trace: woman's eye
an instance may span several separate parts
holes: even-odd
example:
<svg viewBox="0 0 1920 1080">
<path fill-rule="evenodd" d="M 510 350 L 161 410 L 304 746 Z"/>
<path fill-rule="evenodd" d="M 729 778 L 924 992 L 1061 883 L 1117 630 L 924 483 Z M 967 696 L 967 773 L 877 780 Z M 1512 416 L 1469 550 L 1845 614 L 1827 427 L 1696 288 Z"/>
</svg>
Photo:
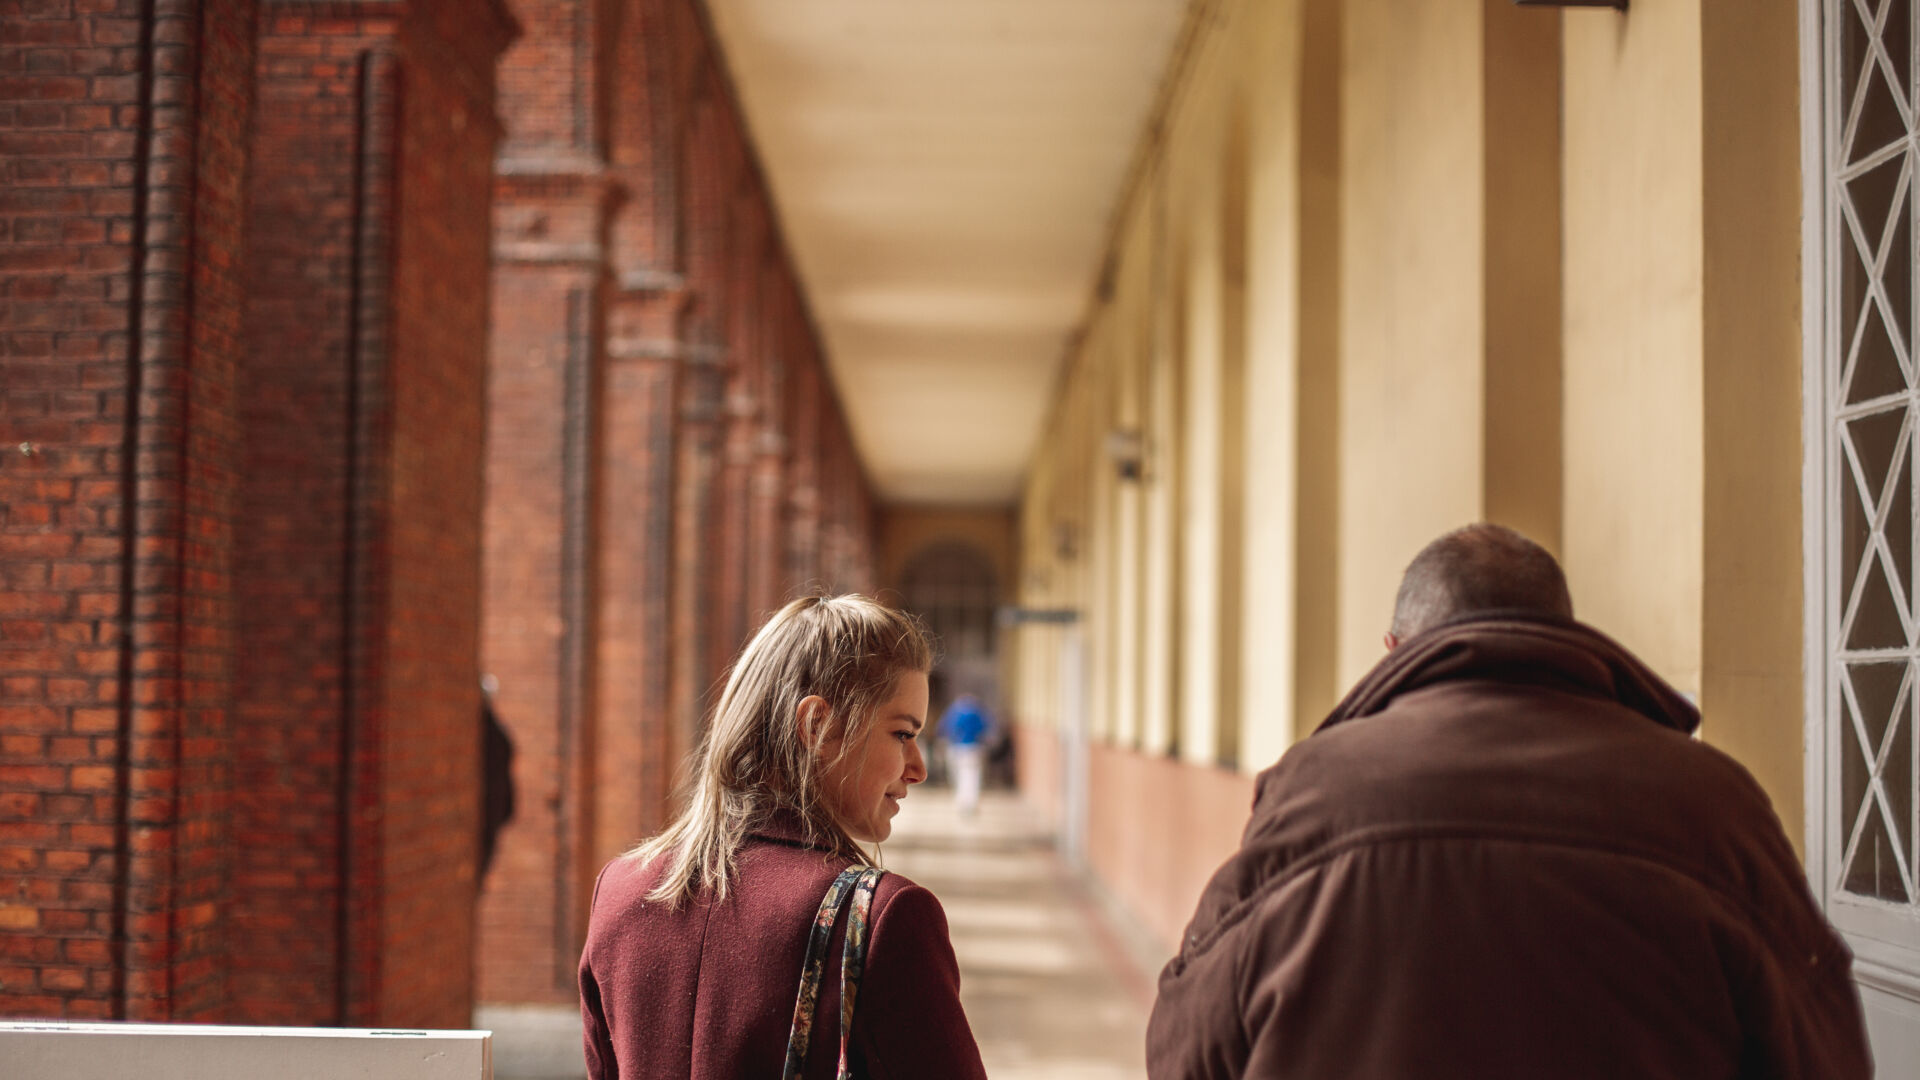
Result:
<svg viewBox="0 0 1920 1080">
<path fill-rule="evenodd" d="M 896 732 L 896 736 L 900 738 L 904 741 L 912 741 L 917 737 L 917 733 L 909 729 Z"/>
</svg>

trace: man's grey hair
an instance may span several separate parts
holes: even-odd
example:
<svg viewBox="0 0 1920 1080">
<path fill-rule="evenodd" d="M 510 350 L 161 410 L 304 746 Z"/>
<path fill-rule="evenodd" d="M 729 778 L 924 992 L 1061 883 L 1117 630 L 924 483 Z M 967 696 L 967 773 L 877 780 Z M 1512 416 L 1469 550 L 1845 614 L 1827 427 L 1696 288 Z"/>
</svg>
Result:
<svg viewBox="0 0 1920 1080">
<path fill-rule="evenodd" d="M 1548 551 L 1513 529 L 1481 522 L 1454 530 L 1429 543 L 1409 564 L 1398 591 L 1391 630 L 1396 639 L 1405 640 L 1448 621 L 1479 612 L 1514 611 L 1572 618 L 1572 603 L 1562 568 Z"/>
</svg>

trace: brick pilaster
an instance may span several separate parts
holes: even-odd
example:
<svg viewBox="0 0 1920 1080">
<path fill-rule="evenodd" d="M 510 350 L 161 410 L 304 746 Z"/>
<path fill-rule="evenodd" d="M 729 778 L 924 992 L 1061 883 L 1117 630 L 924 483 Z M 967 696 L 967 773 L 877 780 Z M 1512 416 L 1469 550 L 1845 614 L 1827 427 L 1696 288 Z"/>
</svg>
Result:
<svg viewBox="0 0 1920 1080">
<path fill-rule="evenodd" d="M 240 857 L 232 931 L 237 1018 L 258 1022 L 463 1025 L 471 1009 L 472 922 L 477 828 L 480 454 L 488 296 L 494 61 L 516 28 L 498 7 L 431 0 L 267 0 L 262 20 L 250 222 L 252 264 L 239 573 L 243 641 L 235 691 L 250 737 L 238 741 Z"/>
<path fill-rule="evenodd" d="M 787 531 L 785 547 L 787 579 L 802 588 L 813 589 L 824 587 L 821 558 L 822 502 L 822 409 L 830 398 L 823 386 L 824 374 L 818 362 L 798 364 L 793 372 L 788 426 Z"/>
<path fill-rule="evenodd" d="M 665 824 L 677 761 L 670 736 L 670 607 L 672 591 L 679 433 L 681 322 L 687 296 L 678 276 L 635 270 L 624 275 L 614 304 L 604 411 L 606 428 L 601 592 L 600 596 L 602 736 L 596 757 L 596 858 L 605 861 Z"/>
<path fill-rule="evenodd" d="M 722 439 L 725 372 L 718 347 L 694 344 L 685 347 L 678 388 L 673 541 L 673 578 L 670 603 L 670 703 L 666 747 L 670 760 L 676 763 L 675 786 L 682 780 L 678 768 L 698 741 L 708 700 L 721 661 L 713 655 L 713 596 L 715 512 Z"/>
<path fill-rule="evenodd" d="M 599 779 L 604 752 L 623 753 L 622 739 L 605 728 L 604 674 L 620 670 L 609 646 L 604 595 L 622 585 L 607 557 L 622 542 L 624 524 L 608 516 L 609 485 L 625 478 L 609 451 L 611 378 L 606 343 L 615 285 L 610 233 L 615 212 L 628 198 L 625 175 L 610 166 L 619 88 L 646 77 L 645 69 L 627 70 L 638 28 L 635 4 L 592 0 L 514 0 L 527 33 L 501 62 L 501 93 L 508 136 L 501 150 L 495 228 L 495 321 L 491 347 L 484 666 L 497 683 L 496 710 L 515 743 L 516 814 L 500 838 L 481 904 L 480 997 L 483 1001 L 570 1002 L 593 876 L 601 863 Z"/>
<path fill-rule="evenodd" d="M 786 388 L 786 358 L 791 349 L 791 325 L 776 274 L 768 268 L 762 278 L 767 331 L 762 337 L 753 422 L 748 433 L 748 454 L 746 602 L 750 627 L 781 604 L 786 594 L 784 555 L 780 542 L 784 521 L 784 483 L 787 459 L 783 402 Z"/>
<path fill-rule="evenodd" d="M 670 650 L 681 371 L 688 335 L 690 291 L 683 269 L 682 197 L 686 186 L 682 148 L 689 111 L 687 86 L 701 42 L 698 26 L 678 0 L 630 0 L 620 21 L 609 128 L 611 170 L 629 194 L 611 222 L 609 258 L 616 280 L 608 331 L 600 595 L 600 723 L 594 784 L 597 862 L 611 858 L 666 823 L 675 779 Z"/>
<path fill-rule="evenodd" d="M 495 231 L 495 310 L 490 387 L 484 664 L 497 683 L 495 709 L 515 743 L 516 817 L 501 837 L 482 903 L 481 999 L 514 1001 L 569 1000 L 588 893 L 595 870 L 593 782 L 597 721 L 602 506 L 604 341 L 608 279 L 605 234 L 618 189 L 605 172 L 571 153 L 543 158 L 528 152 L 502 158 Z"/>
<path fill-rule="evenodd" d="M 234 206 L 244 174 L 253 4 L 244 0 L 162 0 L 154 4 L 29 5 L 6 16 L 8 65 L 0 76 L 0 335 L 0 566 L 0 1015 L 190 1019 L 217 1015 L 227 995 L 217 917 L 227 896 L 229 573 L 239 266 Z"/>
</svg>

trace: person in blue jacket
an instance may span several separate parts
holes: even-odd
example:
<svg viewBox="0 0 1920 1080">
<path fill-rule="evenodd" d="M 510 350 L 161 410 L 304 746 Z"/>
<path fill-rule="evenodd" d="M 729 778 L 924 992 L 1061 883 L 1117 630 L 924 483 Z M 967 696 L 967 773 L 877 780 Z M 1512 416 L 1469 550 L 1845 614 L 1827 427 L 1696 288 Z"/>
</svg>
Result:
<svg viewBox="0 0 1920 1080">
<path fill-rule="evenodd" d="M 938 723 L 938 730 L 945 743 L 948 762 L 953 778 L 957 810 L 964 816 L 971 816 L 977 811 L 988 740 L 993 728 L 992 718 L 978 697 L 970 693 L 961 693 L 944 711 Z"/>
</svg>

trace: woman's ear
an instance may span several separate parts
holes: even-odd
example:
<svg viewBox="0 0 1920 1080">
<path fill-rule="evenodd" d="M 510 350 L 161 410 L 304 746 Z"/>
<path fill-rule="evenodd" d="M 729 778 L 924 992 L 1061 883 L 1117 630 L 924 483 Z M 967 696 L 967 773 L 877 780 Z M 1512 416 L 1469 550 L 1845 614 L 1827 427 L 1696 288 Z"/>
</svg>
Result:
<svg viewBox="0 0 1920 1080">
<path fill-rule="evenodd" d="M 809 695 L 801 700 L 796 707 L 795 721 L 798 726 L 804 745 L 811 747 L 818 746 L 818 739 L 825 733 L 820 729 L 827 719 L 829 711 L 828 704 L 824 698 L 818 695 Z"/>
</svg>

